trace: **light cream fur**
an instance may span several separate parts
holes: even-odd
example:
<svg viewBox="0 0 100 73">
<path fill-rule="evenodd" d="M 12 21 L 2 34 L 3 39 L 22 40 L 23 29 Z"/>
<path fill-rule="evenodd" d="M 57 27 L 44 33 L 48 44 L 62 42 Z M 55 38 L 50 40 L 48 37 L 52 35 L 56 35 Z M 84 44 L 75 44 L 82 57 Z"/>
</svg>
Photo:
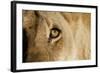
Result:
<svg viewBox="0 0 100 73">
<path fill-rule="evenodd" d="M 91 14 L 87 13 L 83 13 L 67 12 L 55 12 L 37 11 L 27 10 L 29 11 L 24 10 L 23 13 L 23 28 L 27 31 L 28 43 L 26 63 L 27 62 L 51 61 L 68 60 L 84 60 L 92 58 L 90 56 L 91 51 L 90 42 L 90 27 L 91 23 L 90 22 Z M 60 35 L 56 38 L 55 39 L 51 39 L 49 43 L 48 41 L 50 32 L 53 27 L 55 27 L 55 25 L 58 29 L 62 30 L 61 31 Z"/>
</svg>

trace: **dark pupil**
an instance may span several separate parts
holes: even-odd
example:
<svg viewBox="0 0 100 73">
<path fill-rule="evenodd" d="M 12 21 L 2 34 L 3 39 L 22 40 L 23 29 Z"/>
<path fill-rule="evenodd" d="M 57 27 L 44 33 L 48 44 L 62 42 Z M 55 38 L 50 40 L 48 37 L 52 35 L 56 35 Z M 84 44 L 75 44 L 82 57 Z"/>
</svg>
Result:
<svg viewBox="0 0 100 73">
<path fill-rule="evenodd" d="M 61 31 L 57 28 L 52 28 L 50 32 L 50 38 L 57 38 L 59 35 Z"/>
</svg>

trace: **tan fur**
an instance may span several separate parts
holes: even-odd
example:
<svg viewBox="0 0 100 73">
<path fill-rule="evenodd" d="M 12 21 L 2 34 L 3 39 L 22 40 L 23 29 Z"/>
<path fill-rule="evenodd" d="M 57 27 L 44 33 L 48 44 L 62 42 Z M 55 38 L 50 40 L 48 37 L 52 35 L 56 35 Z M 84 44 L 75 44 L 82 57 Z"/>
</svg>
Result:
<svg viewBox="0 0 100 73">
<path fill-rule="evenodd" d="M 90 59 L 90 55 L 91 51 L 90 46 L 90 28 L 91 20 L 90 22 L 91 15 L 88 13 L 84 13 L 66 12 L 49 12 L 41 11 L 23 10 L 23 27 L 27 32 L 28 43 L 28 47 L 26 52 L 27 52 L 26 62 L 30 62 L 53 61 L 57 61 L 62 60 L 60 61 L 67 60 L 83 60 Z M 61 32 L 58 38 L 52 39 L 51 39 L 49 43 L 48 40 L 50 32 L 50 28 L 51 29 L 55 26 L 61 30 Z"/>
</svg>

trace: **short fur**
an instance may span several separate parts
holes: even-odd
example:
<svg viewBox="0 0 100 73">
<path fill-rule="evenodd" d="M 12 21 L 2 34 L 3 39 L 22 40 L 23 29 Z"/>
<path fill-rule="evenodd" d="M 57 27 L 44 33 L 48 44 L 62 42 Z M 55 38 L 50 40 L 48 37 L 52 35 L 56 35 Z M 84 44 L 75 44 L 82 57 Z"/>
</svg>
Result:
<svg viewBox="0 0 100 73">
<path fill-rule="evenodd" d="M 90 44 L 90 23 L 91 14 L 87 13 L 83 13 L 69 12 L 55 12 L 37 11 L 27 10 L 23 10 L 23 28 L 26 32 L 27 40 L 27 50 L 24 50 L 23 53 L 26 57 L 25 56 L 24 62 L 34 62 L 51 61 L 56 61 L 79 60 L 86 60 L 91 58 L 90 53 L 91 53 Z M 49 40 L 50 28 L 51 30 L 55 26 L 61 30 L 60 36 L 58 38 L 50 39 L 50 42 Z"/>
</svg>

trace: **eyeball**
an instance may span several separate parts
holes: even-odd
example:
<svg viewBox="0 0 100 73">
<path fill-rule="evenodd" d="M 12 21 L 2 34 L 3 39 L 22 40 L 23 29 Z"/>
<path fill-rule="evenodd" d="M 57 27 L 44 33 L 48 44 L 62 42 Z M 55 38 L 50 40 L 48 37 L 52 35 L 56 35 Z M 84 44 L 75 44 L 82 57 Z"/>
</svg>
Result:
<svg viewBox="0 0 100 73">
<path fill-rule="evenodd" d="M 50 38 L 53 39 L 59 37 L 59 36 L 61 32 L 58 28 L 52 28 L 50 31 Z"/>
</svg>

